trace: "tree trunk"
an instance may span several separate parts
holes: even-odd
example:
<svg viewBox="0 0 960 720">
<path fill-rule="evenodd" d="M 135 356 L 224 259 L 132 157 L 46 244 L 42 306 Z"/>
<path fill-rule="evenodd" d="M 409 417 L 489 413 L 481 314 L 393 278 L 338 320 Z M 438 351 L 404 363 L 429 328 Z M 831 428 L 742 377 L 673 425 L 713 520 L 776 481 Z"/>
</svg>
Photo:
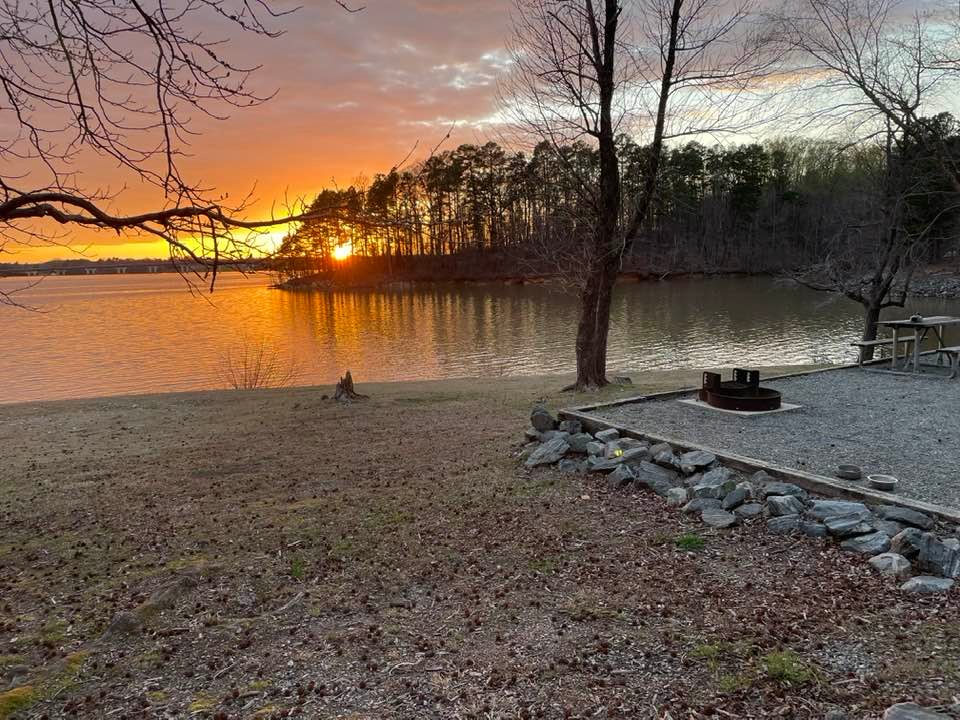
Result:
<svg viewBox="0 0 960 720">
<path fill-rule="evenodd" d="M 865 310 L 864 325 L 862 337 L 862 341 L 871 341 L 877 339 L 878 328 L 877 323 L 880 318 L 881 309 L 879 304 L 871 303 L 864 304 Z M 875 346 L 869 346 L 860 348 L 861 357 L 860 355 L 861 362 L 866 362 L 874 359 Z"/>
<path fill-rule="evenodd" d="M 617 276 L 618 262 L 600 262 L 595 271 L 589 277 L 580 297 L 580 314 L 576 341 L 577 375 L 575 387 L 579 389 L 588 389 L 599 388 L 607 385 L 606 370 L 607 346 L 610 322 L 610 312 L 613 287 Z"/>
</svg>

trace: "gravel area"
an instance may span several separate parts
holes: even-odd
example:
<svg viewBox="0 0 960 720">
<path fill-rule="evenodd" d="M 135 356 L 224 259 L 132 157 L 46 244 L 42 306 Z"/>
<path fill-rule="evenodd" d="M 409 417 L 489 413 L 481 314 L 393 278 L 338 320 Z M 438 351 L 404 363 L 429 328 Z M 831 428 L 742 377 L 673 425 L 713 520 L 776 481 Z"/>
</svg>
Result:
<svg viewBox="0 0 960 720">
<path fill-rule="evenodd" d="M 784 401 L 801 405 L 799 409 L 781 413 L 744 417 L 683 404 L 674 399 L 643 402 L 595 411 L 597 415 L 642 431 L 831 477 L 837 463 L 859 464 L 866 473 L 892 474 L 900 479 L 899 495 L 960 508 L 960 381 L 870 373 L 855 369 L 845 369 L 762 383 L 782 392 Z"/>
</svg>

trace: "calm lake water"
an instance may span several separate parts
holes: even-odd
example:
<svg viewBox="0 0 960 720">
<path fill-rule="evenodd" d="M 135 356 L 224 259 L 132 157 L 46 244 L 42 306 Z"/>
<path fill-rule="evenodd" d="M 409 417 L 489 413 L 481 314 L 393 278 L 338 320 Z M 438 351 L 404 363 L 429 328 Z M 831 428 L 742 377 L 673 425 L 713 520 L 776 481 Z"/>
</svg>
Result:
<svg viewBox="0 0 960 720">
<path fill-rule="evenodd" d="M 0 354 L 0 402 L 9 402 L 225 387 L 223 364 L 228 353 L 239 354 L 245 345 L 265 343 L 298 367 L 297 384 L 331 384 L 349 367 L 359 382 L 563 373 L 574 370 L 575 299 L 547 286 L 461 285 L 443 284 L 374 292 L 292 293 L 269 289 L 269 277 L 225 274 L 213 295 L 192 296 L 178 275 L 52 276 L 18 298 L 44 310 L 41 314 L 0 306 L 3 350 Z M 614 303 L 609 366 L 630 375 L 653 369 L 846 361 L 855 357 L 846 343 L 858 337 L 861 321 L 859 305 L 769 279 L 730 278 L 624 284 L 618 287 Z M 959 301 L 919 300 L 895 314 L 960 314 Z M 17 287 L 24 279 L 0 278 L 0 288 Z"/>
</svg>

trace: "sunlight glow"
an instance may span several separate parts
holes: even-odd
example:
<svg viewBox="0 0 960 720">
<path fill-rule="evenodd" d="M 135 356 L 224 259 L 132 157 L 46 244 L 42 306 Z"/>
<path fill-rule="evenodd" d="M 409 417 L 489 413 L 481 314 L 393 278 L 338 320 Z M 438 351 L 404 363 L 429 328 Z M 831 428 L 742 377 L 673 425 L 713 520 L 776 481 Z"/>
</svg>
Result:
<svg viewBox="0 0 960 720">
<path fill-rule="evenodd" d="M 345 243 L 347 244 L 338 245 L 333 252 L 333 259 L 340 261 L 345 260 L 351 256 L 353 252 L 352 243 Z"/>
</svg>

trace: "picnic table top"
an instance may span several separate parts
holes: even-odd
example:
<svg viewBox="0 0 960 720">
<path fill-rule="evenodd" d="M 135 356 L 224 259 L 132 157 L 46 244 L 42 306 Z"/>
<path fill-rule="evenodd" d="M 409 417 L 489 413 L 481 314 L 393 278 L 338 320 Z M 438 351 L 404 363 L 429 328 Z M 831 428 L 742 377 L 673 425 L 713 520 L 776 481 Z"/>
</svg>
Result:
<svg viewBox="0 0 960 720">
<path fill-rule="evenodd" d="M 960 324 L 960 317 L 950 316 L 930 316 L 915 320 L 908 319 L 885 320 L 878 321 L 877 325 L 892 327 L 925 328 Z"/>
</svg>

